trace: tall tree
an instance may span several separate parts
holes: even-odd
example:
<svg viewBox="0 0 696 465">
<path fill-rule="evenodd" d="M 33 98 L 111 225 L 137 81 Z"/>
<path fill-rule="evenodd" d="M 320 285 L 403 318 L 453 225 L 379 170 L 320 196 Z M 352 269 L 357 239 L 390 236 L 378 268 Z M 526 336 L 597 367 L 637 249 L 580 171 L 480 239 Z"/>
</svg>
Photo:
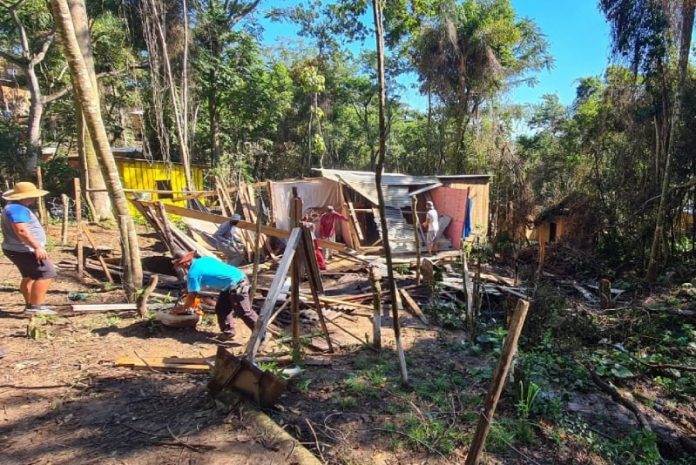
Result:
<svg viewBox="0 0 696 465">
<path fill-rule="evenodd" d="M 662 2 L 655 0 L 600 0 L 599 4 L 612 27 L 613 48 L 616 55 L 629 60 L 636 75 L 640 70 L 650 84 L 649 88 L 656 101 L 656 109 L 655 174 L 660 186 L 659 203 L 655 218 L 655 225 L 646 272 L 646 280 L 655 281 L 659 266 L 668 251 L 660 248 L 665 239 L 665 218 L 667 210 L 672 167 L 680 126 L 683 122 L 681 118 L 690 49 L 694 23 L 694 0 L 684 0 L 672 2 Z M 669 83 L 670 57 L 677 55 L 677 68 L 676 86 L 671 90 Z M 675 54 L 673 50 L 675 43 L 679 44 Z"/>
<path fill-rule="evenodd" d="M 223 110 L 220 105 L 221 95 L 228 84 L 225 79 L 225 74 L 222 68 L 224 64 L 224 53 L 235 41 L 237 36 L 234 32 L 235 26 L 243 19 L 254 11 L 261 0 L 244 1 L 240 0 L 207 0 L 200 3 L 200 13 L 196 37 L 202 49 L 198 62 L 206 77 L 202 84 L 204 96 L 207 100 L 207 104 L 209 123 L 209 145 L 213 167 L 221 157 L 222 151 L 220 140 L 220 115 Z"/>
<path fill-rule="evenodd" d="M 373 8 L 377 57 L 377 67 L 379 102 L 379 150 L 376 167 L 375 176 L 376 187 L 378 195 L 382 241 L 384 249 L 388 274 L 388 282 L 390 291 L 392 315 L 395 335 L 396 346 L 400 364 L 401 380 L 402 384 L 408 384 L 408 376 L 403 346 L 401 341 L 398 303 L 400 300 L 396 286 L 393 268 L 392 252 L 388 236 L 389 232 L 387 223 L 384 193 L 382 187 L 382 177 L 386 153 L 386 94 L 384 72 L 384 46 L 383 23 L 381 0 L 373 0 Z"/>
<path fill-rule="evenodd" d="M 41 121 L 44 108 L 44 101 L 36 68 L 41 64 L 54 40 L 55 32 L 44 6 L 39 2 L 27 2 L 27 0 L 19 0 L 12 2 L 1 0 L 0 5 L 3 15 L 7 14 L 9 18 L 0 18 L 0 30 L 3 34 L 5 50 L 0 50 L 0 57 L 19 67 L 26 76 L 28 89 L 30 94 L 30 105 L 28 123 L 28 142 L 25 165 L 28 172 L 32 172 L 41 154 Z"/>
<path fill-rule="evenodd" d="M 97 221 L 114 220 L 111 201 L 106 190 L 106 185 L 89 132 L 86 127 L 79 103 L 76 98 L 75 103 L 77 126 L 77 145 L 83 169 L 85 185 L 94 191 L 86 192 L 91 200 Z M 94 60 L 90 38 L 88 17 L 84 0 L 69 0 L 68 2 L 75 29 L 76 36 L 94 90 L 98 88 L 94 64 Z"/>
<path fill-rule="evenodd" d="M 137 289 L 142 286 L 142 267 L 135 226 L 129 212 L 127 202 L 102 118 L 99 104 L 98 91 L 94 86 L 81 51 L 76 35 L 76 30 L 67 0 L 51 0 L 50 4 L 56 26 L 59 32 L 79 103 L 105 178 L 107 188 L 117 214 L 124 260 L 124 289 L 129 299 L 134 299 Z"/>
</svg>

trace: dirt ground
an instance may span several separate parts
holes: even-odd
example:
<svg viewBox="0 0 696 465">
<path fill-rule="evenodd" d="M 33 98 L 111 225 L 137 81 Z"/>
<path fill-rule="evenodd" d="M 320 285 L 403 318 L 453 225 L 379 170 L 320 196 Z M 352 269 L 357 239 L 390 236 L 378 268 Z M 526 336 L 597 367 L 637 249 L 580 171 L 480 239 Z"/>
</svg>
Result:
<svg viewBox="0 0 696 465">
<path fill-rule="evenodd" d="M 408 387 L 401 386 L 390 317 L 383 317 L 383 350 L 379 353 L 355 339 L 373 335 L 369 309 L 360 308 L 333 309 L 345 313 L 334 320 L 349 333 L 330 325 L 336 353 L 320 353 L 315 349 L 324 345 L 317 325 L 303 327 L 306 357 L 327 362 L 330 366 L 304 365 L 274 408 L 265 412 L 294 437 L 296 442 L 270 440 L 268 432 L 252 426 L 244 415 L 211 398 L 205 386 L 210 376 L 133 370 L 113 366 L 117 356 L 154 357 L 211 357 L 217 349 L 215 315 L 207 315 L 196 331 L 167 328 L 131 313 L 109 313 L 64 317 L 35 317 L 33 324 L 40 329 L 28 338 L 29 318 L 23 312 L 22 299 L 17 289 L 19 274 L 4 256 L 0 256 L 0 345 L 8 352 L 0 361 L 0 463 L 10 465 L 47 464 L 295 464 L 298 443 L 307 447 L 324 463 L 342 465 L 450 464 L 463 463 L 498 355 L 495 325 L 482 335 L 492 340 L 473 344 L 462 332 L 427 326 L 404 312 L 401 319 L 410 378 Z M 542 392 L 543 402 L 530 400 L 527 407 L 563 405 L 562 412 L 544 412 L 536 417 L 521 416 L 519 400 L 507 393 L 500 402 L 486 448 L 485 464 L 566 464 L 653 463 L 649 461 L 611 459 L 614 450 L 597 447 L 591 441 L 622 445 L 615 456 L 623 458 L 632 447 L 637 424 L 631 412 L 577 380 L 564 378 L 550 370 L 543 375 L 553 383 Z M 48 304 L 65 305 L 79 292 L 91 303 L 124 302 L 122 292 L 106 287 L 94 278 L 77 279 L 73 270 L 63 270 L 49 292 Z M 369 290 L 366 279 L 348 270 L 327 275 L 324 284 L 328 295 Z M 280 370 L 279 357 L 288 358 L 287 328 L 276 327 L 278 335 L 260 351 L 266 370 Z M 51 225 L 49 252 L 55 262 L 74 259 L 73 250 L 54 245 L 60 231 Z M 90 227 L 97 243 L 118 250 L 116 231 Z M 147 256 L 163 252 L 152 233 L 142 230 L 141 245 Z M 251 332 L 238 321 L 236 340 L 226 348 L 239 355 Z M 520 359 L 520 364 L 530 371 L 560 364 L 563 360 L 546 360 L 543 352 L 535 354 L 537 366 Z M 696 425 L 693 397 L 677 405 L 687 422 Z M 641 377 L 647 395 L 659 396 L 648 377 Z"/>
<path fill-rule="evenodd" d="M 109 313 L 64 317 L 34 317 L 34 323 L 40 330 L 34 338 L 27 336 L 28 316 L 23 313 L 23 300 L 17 289 L 20 275 L 6 257 L 0 255 L 0 345 L 7 353 L 0 363 L 0 462 L 7 465 L 50 464 L 273 464 L 292 463 L 295 445 L 266 443 L 263 432 L 249 427 L 241 417 L 213 400 L 206 390 L 207 375 L 175 374 L 133 370 L 112 366 L 118 356 L 156 357 L 160 356 L 213 357 L 217 346 L 214 315 L 206 316 L 197 331 L 167 328 L 139 318 L 133 313 Z M 76 303 L 109 303 L 124 302 L 121 291 L 107 289 L 93 277 L 78 279 L 74 271 L 61 269 L 49 292 L 47 304 L 59 306 L 73 303 L 69 296 L 79 292 L 87 299 Z M 49 254 L 55 263 L 74 259 L 73 248 L 57 246 L 59 232 L 57 226 L 49 226 Z M 97 244 L 118 250 L 118 237 L 115 231 L 92 226 L 91 230 Z M 236 340 L 227 349 L 240 354 L 251 332 L 239 321 Z M 334 329 L 340 353 L 349 354 L 356 342 L 351 337 Z M 162 249 L 144 230 L 140 241 L 146 255 Z M 352 331 L 361 335 L 372 329 L 368 319 L 354 317 Z M 259 355 L 278 350 L 278 346 L 270 342 Z M 384 327 L 385 346 L 390 344 L 389 328 Z M 409 344 L 415 337 L 407 328 L 405 341 Z"/>
</svg>

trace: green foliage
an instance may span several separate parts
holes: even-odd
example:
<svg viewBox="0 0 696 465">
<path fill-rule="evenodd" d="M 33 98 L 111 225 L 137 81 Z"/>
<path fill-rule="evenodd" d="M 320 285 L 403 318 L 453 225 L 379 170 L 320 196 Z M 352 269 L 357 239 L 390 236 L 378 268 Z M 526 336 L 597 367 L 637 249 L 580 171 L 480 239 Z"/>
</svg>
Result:
<svg viewBox="0 0 696 465">
<path fill-rule="evenodd" d="M 3 177 L 10 178 L 14 177 L 19 178 L 24 176 L 24 164 L 22 158 L 26 151 L 26 145 L 22 142 L 23 134 L 23 129 L 14 120 L 6 118 L 0 118 L 0 173 Z"/>
<path fill-rule="evenodd" d="M 465 327 L 465 313 L 461 307 L 457 304 L 452 302 L 438 302 L 435 304 L 431 304 L 424 306 L 424 312 L 434 318 L 438 325 L 448 329 L 461 329 Z"/>
</svg>

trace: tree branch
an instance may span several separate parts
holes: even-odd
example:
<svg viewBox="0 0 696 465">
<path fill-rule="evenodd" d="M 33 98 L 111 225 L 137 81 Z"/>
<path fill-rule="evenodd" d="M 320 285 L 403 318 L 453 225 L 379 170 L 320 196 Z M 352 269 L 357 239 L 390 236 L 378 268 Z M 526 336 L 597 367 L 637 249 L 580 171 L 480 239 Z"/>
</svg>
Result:
<svg viewBox="0 0 696 465">
<path fill-rule="evenodd" d="M 19 66 L 24 66 L 28 65 L 29 61 L 26 58 L 17 56 L 0 50 L 0 57 L 10 62 Z"/>
<path fill-rule="evenodd" d="M 130 70 L 135 69 L 141 69 L 147 67 L 146 65 L 140 64 L 124 69 L 111 71 L 98 73 L 96 75 L 97 80 L 108 77 L 112 77 L 121 76 L 127 74 Z M 49 104 L 63 97 L 72 90 L 72 86 L 67 86 L 49 95 L 42 97 L 42 102 L 44 105 Z"/>
<path fill-rule="evenodd" d="M 35 65 L 41 62 L 44 58 L 47 52 L 54 40 L 55 36 L 55 27 L 49 34 L 42 44 L 40 51 L 33 56 L 30 63 Z"/>
</svg>

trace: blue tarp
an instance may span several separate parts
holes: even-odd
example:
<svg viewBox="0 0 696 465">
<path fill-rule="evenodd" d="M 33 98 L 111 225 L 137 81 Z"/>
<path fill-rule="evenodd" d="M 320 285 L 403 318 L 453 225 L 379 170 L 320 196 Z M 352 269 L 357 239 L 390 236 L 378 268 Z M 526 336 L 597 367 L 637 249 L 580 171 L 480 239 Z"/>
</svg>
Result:
<svg viewBox="0 0 696 465">
<path fill-rule="evenodd" d="M 462 237 L 465 239 L 471 236 L 472 229 L 471 220 L 471 214 L 473 207 L 473 199 L 468 197 L 467 202 L 467 207 L 465 219 L 465 223 Z"/>
</svg>

